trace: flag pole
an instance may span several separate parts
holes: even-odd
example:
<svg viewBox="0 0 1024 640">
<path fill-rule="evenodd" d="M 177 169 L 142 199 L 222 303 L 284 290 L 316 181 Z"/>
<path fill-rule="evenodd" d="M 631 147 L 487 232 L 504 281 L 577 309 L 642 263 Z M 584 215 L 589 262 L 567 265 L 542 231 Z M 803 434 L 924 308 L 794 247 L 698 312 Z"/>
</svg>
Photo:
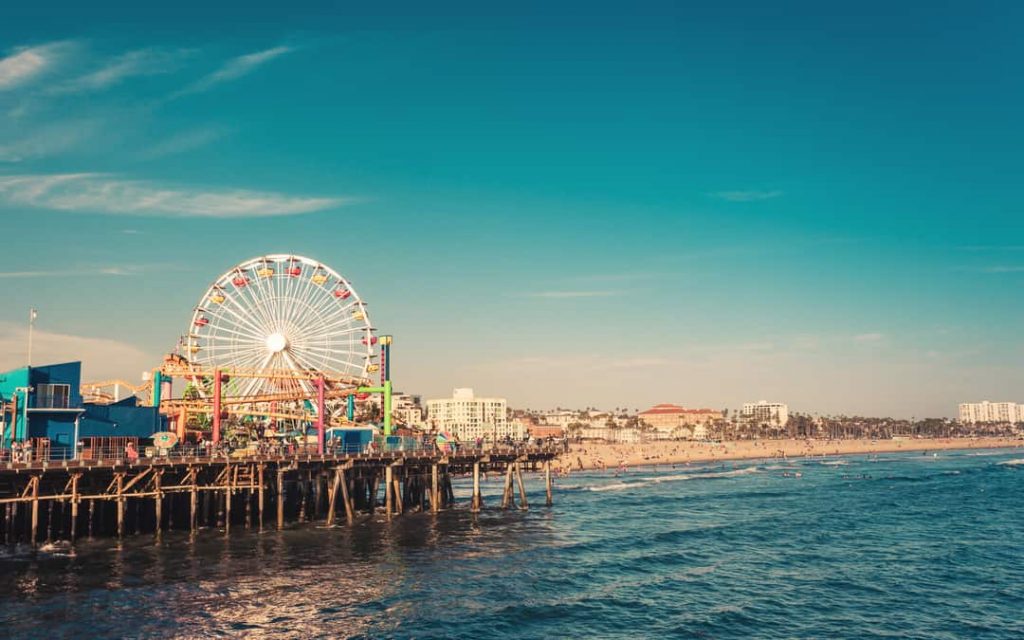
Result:
<svg viewBox="0 0 1024 640">
<path fill-rule="evenodd" d="M 29 319 L 28 344 L 28 360 L 27 365 L 31 367 L 32 357 L 33 333 L 34 326 L 34 322 L 37 316 L 37 310 L 34 308 L 30 308 Z"/>
</svg>

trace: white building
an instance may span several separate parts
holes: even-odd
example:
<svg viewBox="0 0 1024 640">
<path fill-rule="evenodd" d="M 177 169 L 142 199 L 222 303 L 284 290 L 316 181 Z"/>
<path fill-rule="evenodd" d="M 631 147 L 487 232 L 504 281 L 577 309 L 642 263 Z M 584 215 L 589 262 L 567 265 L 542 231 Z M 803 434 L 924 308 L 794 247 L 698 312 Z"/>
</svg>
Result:
<svg viewBox="0 0 1024 640">
<path fill-rule="evenodd" d="M 579 421 L 577 413 L 572 411 L 549 411 L 541 414 L 540 418 L 541 424 L 561 427 L 566 428 L 573 423 Z"/>
<path fill-rule="evenodd" d="M 638 429 L 630 428 L 614 428 L 603 426 L 585 426 L 579 429 L 575 436 L 585 440 L 603 440 L 608 442 L 621 443 L 640 443 L 642 438 L 641 433 Z"/>
<path fill-rule="evenodd" d="M 984 401 L 979 403 L 963 403 L 959 405 L 959 419 L 961 423 L 984 423 L 988 422 L 999 423 L 1013 423 L 1024 422 L 1024 405 L 1011 402 L 994 402 Z"/>
<path fill-rule="evenodd" d="M 788 423 L 789 412 L 787 404 L 775 402 L 769 402 L 762 400 L 755 403 L 745 403 L 742 408 L 741 413 L 742 418 L 753 422 L 759 425 L 764 424 L 784 426 Z"/>
<path fill-rule="evenodd" d="M 392 398 L 392 414 L 400 423 L 413 428 L 421 428 L 425 426 L 421 397 L 417 395 L 411 395 L 403 393 L 395 393 Z"/>
<path fill-rule="evenodd" d="M 518 441 L 525 437 L 525 429 L 521 421 L 509 421 L 507 413 L 507 401 L 503 398 L 477 398 L 471 388 L 454 389 L 452 398 L 427 400 L 427 423 L 433 429 L 446 432 L 457 437 L 463 441 L 472 441 L 479 438 L 489 441 L 501 440 L 508 436 Z"/>
</svg>

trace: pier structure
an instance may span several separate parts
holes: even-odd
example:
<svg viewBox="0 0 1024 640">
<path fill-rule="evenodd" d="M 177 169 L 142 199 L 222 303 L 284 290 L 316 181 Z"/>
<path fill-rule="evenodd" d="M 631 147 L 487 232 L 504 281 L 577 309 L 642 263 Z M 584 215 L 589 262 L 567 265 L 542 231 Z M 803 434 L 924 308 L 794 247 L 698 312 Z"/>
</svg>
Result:
<svg viewBox="0 0 1024 640">
<path fill-rule="evenodd" d="M 169 530 L 195 531 L 214 527 L 228 533 L 234 528 L 284 528 L 290 524 L 315 521 L 354 524 L 358 518 L 381 514 L 389 520 L 412 512 L 436 513 L 456 506 L 452 476 L 472 476 L 472 492 L 467 507 L 476 514 L 485 508 L 481 488 L 481 474 L 500 474 L 505 478 L 501 504 L 485 505 L 492 508 L 530 508 L 522 472 L 544 473 L 546 505 L 552 505 L 551 460 L 561 451 L 544 447 L 511 447 L 488 450 L 472 449 L 449 453 L 428 450 L 329 455 L 253 456 L 241 458 L 187 456 L 146 458 L 133 461 L 117 458 L 0 464 L 0 513 L 3 539 L 7 544 L 26 543 L 35 544 L 88 537 L 154 534 Z"/>
</svg>

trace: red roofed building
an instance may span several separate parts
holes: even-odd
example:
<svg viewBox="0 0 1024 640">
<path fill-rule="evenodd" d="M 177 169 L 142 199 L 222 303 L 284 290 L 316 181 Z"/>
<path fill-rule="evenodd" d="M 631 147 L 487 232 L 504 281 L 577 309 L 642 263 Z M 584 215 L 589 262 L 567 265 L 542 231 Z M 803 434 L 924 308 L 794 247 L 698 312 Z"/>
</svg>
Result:
<svg viewBox="0 0 1024 640">
<path fill-rule="evenodd" d="M 722 412 L 706 408 L 696 409 L 688 409 L 677 405 L 665 403 L 657 405 L 639 414 L 640 420 L 661 432 L 669 434 L 682 427 L 688 427 L 696 425 L 705 425 L 724 418 Z"/>
</svg>

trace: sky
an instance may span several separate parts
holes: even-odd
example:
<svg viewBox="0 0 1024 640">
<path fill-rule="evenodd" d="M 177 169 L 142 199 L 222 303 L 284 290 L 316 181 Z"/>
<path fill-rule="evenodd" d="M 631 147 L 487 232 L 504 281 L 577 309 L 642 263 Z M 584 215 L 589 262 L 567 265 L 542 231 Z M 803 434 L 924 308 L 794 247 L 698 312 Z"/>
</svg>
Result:
<svg viewBox="0 0 1024 640">
<path fill-rule="evenodd" d="M 400 390 L 440 398 L 465 385 L 520 407 L 646 407 L 658 402 L 735 409 L 745 401 L 779 400 L 804 413 L 954 417 L 959 401 L 1024 400 L 1024 198 L 1022 194 L 1024 5 L 1010 2 L 726 2 L 522 3 L 500 9 L 484 3 L 291 3 L 285 8 L 176 3 L 173 9 L 114 3 L 11 3 L 0 26 L 0 369 L 24 364 L 28 309 L 37 307 L 34 362 L 83 359 L 86 377 L 136 379 L 176 345 L 209 283 L 243 259 L 271 253 L 296 253 L 318 259 L 351 279 L 381 334 L 394 334 L 393 377 Z"/>
</svg>

